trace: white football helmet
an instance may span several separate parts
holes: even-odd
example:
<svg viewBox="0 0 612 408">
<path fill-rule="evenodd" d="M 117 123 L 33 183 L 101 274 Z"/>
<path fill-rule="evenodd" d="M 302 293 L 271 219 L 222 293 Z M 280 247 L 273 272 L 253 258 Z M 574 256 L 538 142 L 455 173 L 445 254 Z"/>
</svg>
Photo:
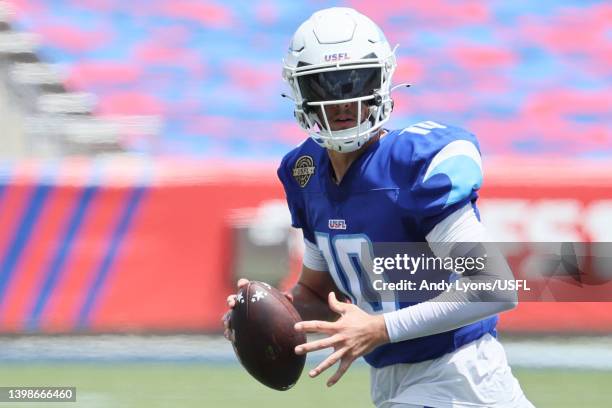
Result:
<svg viewBox="0 0 612 408">
<path fill-rule="evenodd" d="M 396 67 L 395 54 L 379 27 L 367 17 L 352 9 L 339 7 L 321 10 L 315 13 L 298 28 L 291 41 L 288 52 L 283 61 L 283 77 L 290 86 L 295 104 L 294 113 L 297 122 L 320 146 L 342 152 L 355 151 L 365 144 L 389 119 L 393 106 L 390 96 L 392 77 Z M 332 131 L 326 106 L 357 103 L 357 116 L 354 127 Z M 362 104 L 367 105 L 367 114 L 361 115 L 365 111 Z"/>
</svg>

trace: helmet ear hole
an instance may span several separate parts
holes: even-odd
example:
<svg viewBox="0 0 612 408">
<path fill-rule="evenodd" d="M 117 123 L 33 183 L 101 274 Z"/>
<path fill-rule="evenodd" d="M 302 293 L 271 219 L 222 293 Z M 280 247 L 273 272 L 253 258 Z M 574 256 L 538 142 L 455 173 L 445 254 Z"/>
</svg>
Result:
<svg viewBox="0 0 612 408">
<path fill-rule="evenodd" d="M 304 113 L 308 115 L 314 111 L 312 107 L 308 105 L 308 100 L 304 99 L 301 106 Z"/>
<path fill-rule="evenodd" d="M 380 94 L 376 93 L 374 95 L 373 104 L 377 106 L 381 106 L 382 102 L 382 96 Z"/>
</svg>

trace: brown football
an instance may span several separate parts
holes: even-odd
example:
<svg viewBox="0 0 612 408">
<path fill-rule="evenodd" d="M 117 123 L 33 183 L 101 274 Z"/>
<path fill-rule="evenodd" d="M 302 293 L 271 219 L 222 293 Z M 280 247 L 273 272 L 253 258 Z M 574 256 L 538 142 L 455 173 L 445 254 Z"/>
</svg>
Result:
<svg viewBox="0 0 612 408">
<path fill-rule="evenodd" d="M 294 351 L 295 347 L 306 342 L 306 335 L 295 331 L 294 325 L 302 319 L 290 301 L 278 290 L 263 282 L 252 281 L 238 291 L 236 304 L 231 315 L 230 326 L 233 331 L 234 339 L 233 343 L 234 349 L 241 363 L 250 374 L 264 385 L 277 390 L 289 390 L 298 380 L 305 364 L 305 355 L 296 355 Z"/>
</svg>

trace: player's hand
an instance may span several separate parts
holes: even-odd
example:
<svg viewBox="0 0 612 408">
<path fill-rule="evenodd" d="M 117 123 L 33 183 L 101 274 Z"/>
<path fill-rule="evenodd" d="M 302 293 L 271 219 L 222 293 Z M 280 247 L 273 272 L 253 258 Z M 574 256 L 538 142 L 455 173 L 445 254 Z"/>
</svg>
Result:
<svg viewBox="0 0 612 408">
<path fill-rule="evenodd" d="M 235 307 L 236 303 L 236 294 L 231 294 L 226 299 L 229 310 L 223 315 L 222 319 L 224 326 L 224 337 L 228 340 L 234 342 L 233 335 L 230 325 L 231 311 Z M 249 283 L 249 280 L 243 278 L 238 280 L 237 285 L 238 290 L 245 286 Z"/>
<path fill-rule="evenodd" d="M 230 309 L 223 315 L 222 319 L 224 326 L 224 337 L 228 340 L 234 342 L 233 333 L 230 326 L 231 311 L 235 307 L 237 294 L 232 294 L 227 297 L 227 305 Z M 239 290 L 248 284 L 249 280 L 242 278 L 238 280 L 237 285 L 238 290 Z M 287 292 L 282 293 L 293 303 L 293 296 Z"/>
<path fill-rule="evenodd" d="M 327 386 L 332 386 L 341 378 L 355 360 L 371 351 L 378 346 L 389 342 L 389 339 L 383 315 L 371 315 L 365 312 L 355 305 L 339 302 L 332 291 L 327 298 L 330 308 L 341 316 L 336 322 L 316 321 L 305 321 L 297 323 L 295 327 L 297 331 L 312 333 L 326 333 L 328 337 L 297 346 L 295 350 L 296 354 L 301 354 L 332 347 L 334 348 L 334 352 L 315 368 L 309 372 L 309 376 L 314 378 L 340 360 L 340 364 L 336 372 L 327 382 Z"/>
</svg>

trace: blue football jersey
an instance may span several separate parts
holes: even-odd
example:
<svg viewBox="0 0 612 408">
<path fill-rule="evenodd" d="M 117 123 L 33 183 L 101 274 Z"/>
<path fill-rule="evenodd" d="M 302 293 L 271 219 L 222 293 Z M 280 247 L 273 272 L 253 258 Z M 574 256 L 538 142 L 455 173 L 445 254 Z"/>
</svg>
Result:
<svg viewBox="0 0 612 408">
<path fill-rule="evenodd" d="M 294 227 L 301 228 L 306 239 L 316 244 L 326 260 L 331 277 L 339 289 L 355 304 L 369 313 L 383 313 L 411 305 L 401 301 L 373 302 L 371 282 L 364 281 L 370 278 L 359 269 L 359 258 L 363 245 L 388 242 L 426 242 L 426 236 L 436 225 L 450 214 L 468 204 L 476 208 L 477 192 L 482 182 L 479 147 L 475 136 L 459 128 L 428 121 L 403 129 L 388 131 L 385 136 L 368 146 L 361 156 L 352 164 L 339 185 L 333 181 L 331 164 L 325 149 L 308 139 L 284 157 L 277 173 L 284 187 Z M 381 346 L 364 357 L 374 368 L 400 363 L 412 363 L 433 359 L 450 352 L 488 333 L 495 335 L 496 316 L 444 333 Z"/>
</svg>

